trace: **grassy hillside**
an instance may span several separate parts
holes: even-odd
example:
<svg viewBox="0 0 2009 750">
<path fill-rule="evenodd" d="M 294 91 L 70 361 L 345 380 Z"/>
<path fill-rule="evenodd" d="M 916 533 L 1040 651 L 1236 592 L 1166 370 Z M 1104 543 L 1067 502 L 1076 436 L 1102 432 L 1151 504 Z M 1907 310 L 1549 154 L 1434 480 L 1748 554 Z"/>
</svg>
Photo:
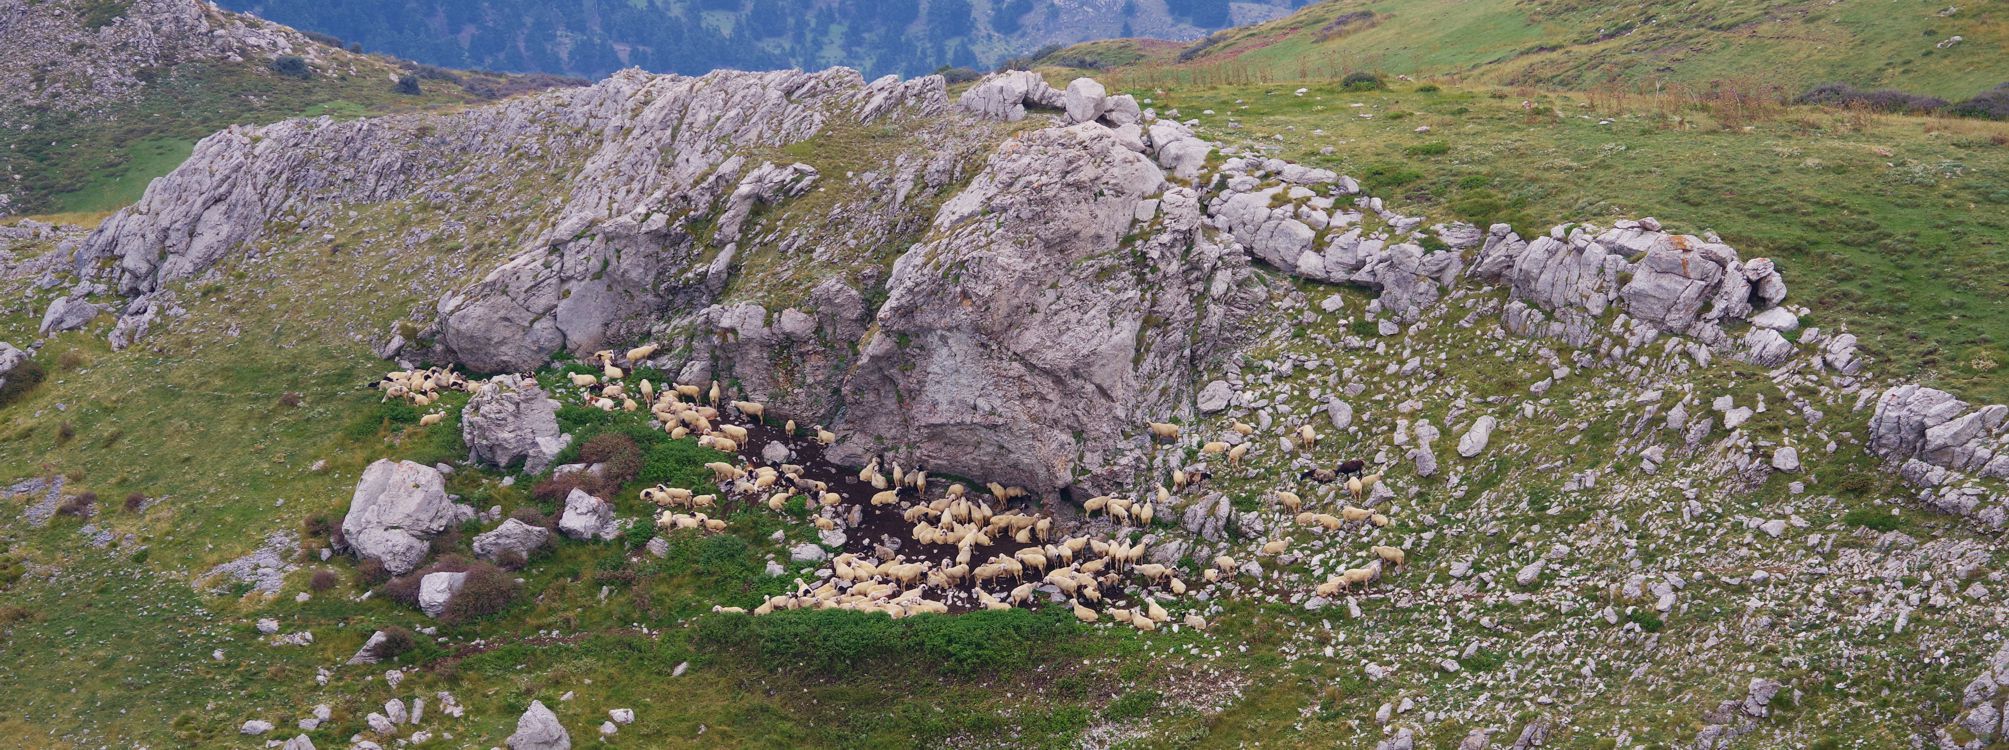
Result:
<svg viewBox="0 0 2009 750">
<path fill-rule="evenodd" d="M 1960 100 L 2009 80 L 2009 8 L 1995 2 L 1959 5 L 1929 0 L 1700 0 L 1686 3 L 1494 0 L 1339 0 L 1317 4 L 1279 21 L 1226 31 L 1178 51 L 1126 42 L 1096 42 L 1063 54 L 1093 58 L 1121 49 L 1149 53 L 1124 71 L 1124 80 L 1140 86 L 1180 83 L 1223 83 L 1333 78 L 1358 70 L 1489 83 L 1585 89 L 1615 81 L 1636 89 L 1675 84 L 1701 88 L 1721 81 L 1749 88 L 1775 88 L 1794 94 L 1818 83 L 1842 82 L 1864 87 L 1886 87 Z M 1939 46 L 1956 35 L 1961 42 Z"/>
</svg>

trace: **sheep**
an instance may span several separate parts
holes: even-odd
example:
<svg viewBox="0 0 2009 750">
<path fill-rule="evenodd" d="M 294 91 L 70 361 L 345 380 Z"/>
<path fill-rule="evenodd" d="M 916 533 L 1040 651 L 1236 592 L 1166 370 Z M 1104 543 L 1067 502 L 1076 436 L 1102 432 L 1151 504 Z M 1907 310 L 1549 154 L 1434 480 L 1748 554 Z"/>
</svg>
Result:
<svg viewBox="0 0 2009 750">
<path fill-rule="evenodd" d="M 1222 454 L 1228 451 L 1230 447 L 1229 444 L 1223 441 L 1212 441 L 1203 444 L 1200 449 L 1201 454 Z"/>
<path fill-rule="evenodd" d="M 431 426 L 440 423 L 445 418 L 445 414 L 436 412 L 422 416 L 419 421 L 419 426 Z"/>
<path fill-rule="evenodd" d="M 719 437 L 714 437 L 712 441 L 712 448 L 721 452 L 728 453 L 736 453 L 739 449 L 739 444 L 735 441 L 729 438 Z"/>
<path fill-rule="evenodd" d="M 1363 485 L 1361 481 L 1358 477 L 1349 477 L 1346 483 L 1346 489 L 1351 496 L 1357 500 L 1361 499 L 1363 492 Z"/>
<path fill-rule="evenodd" d="M 1335 531 L 1341 528 L 1343 525 L 1342 519 L 1328 514 L 1320 513 L 1314 515 L 1313 522 L 1328 531 Z"/>
<path fill-rule="evenodd" d="M 1307 450 L 1315 447 L 1318 440 L 1318 434 L 1312 425 L 1306 424 L 1299 429 L 1297 434 L 1300 447 Z"/>
<path fill-rule="evenodd" d="M 1369 523 L 1378 528 L 1386 527 L 1391 523 L 1391 519 L 1387 516 L 1379 513 L 1374 513 L 1369 516 Z"/>
<path fill-rule="evenodd" d="M 1111 499 L 1109 496 L 1097 496 L 1086 500 L 1083 504 L 1084 515 L 1093 515 L 1094 511 L 1102 510 L 1107 514 L 1106 509 L 1108 504 Z"/>
<path fill-rule="evenodd" d="M 1208 625 L 1205 619 L 1196 613 L 1189 613 L 1183 618 L 1183 623 L 1186 627 L 1201 631 L 1205 631 Z"/>
<path fill-rule="evenodd" d="M 716 479 L 723 481 L 744 477 L 745 472 L 729 463 L 721 462 L 709 462 L 702 465 L 713 473 Z"/>
<path fill-rule="evenodd" d="M 1359 459 L 1351 459 L 1338 464 L 1335 470 L 1338 475 L 1351 477 L 1360 475 L 1364 470 L 1366 462 Z"/>
<path fill-rule="evenodd" d="M 1096 622 L 1098 618 L 1098 614 L 1093 610 L 1076 603 L 1073 606 L 1073 613 L 1076 618 L 1082 622 L 1087 623 L 1092 623 Z"/>
<path fill-rule="evenodd" d="M 755 421 L 760 421 L 764 420 L 764 405 L 756 402 L 744 401 L 734 401 L 730 404 L 744 416 Z"/>
<path fill-rule="evenodd" d="M 819 427 L 815 431 L 815 438 L 817 442 L 825 446 L 830 446 L 836 441 L 837 437 L 834 432 L 829 431 Z"/>
<path fill-rule="evenodd" d="M 1254 426 L 1242 422 L 1238 420 L 1232 423 L 1231 428 L 1234 432 L 1244 436 L 1251 436 L 1255 431 Z"/>
<path fill-rule="evenodd" d="M 785 436 L 793 437 L 797 429 L 797 423 L 792 419 L 790 419 L 785 422 L 784 430 L 783 431 Z"/>
<path fill-rule="evenodd" d="M 1362 568 L 1353 568 L 1342 571 L 1340 578 L 1342 585 L 1349 590 L 1356 586 L 1363 586 L 1379 577 L 1379 568 L 1371 566 Z"/>
<path fill-rule="evenodd" d="M 726 424 L 722 424 L 718 426 L 718 430 L 723 433 L 729 438 L 737 442 L 743 443 L 747 440 L 749 433 L 745 428 L 736 425 Z"/>
<path fill-rule="evenodd" d="M 699 386 L 693 385 L 676 384 L 673 391 L 678 395 L 690 399 L 698 399 L 701 393 Z"/>
<path fill-rule="evenodd" d="M 1274 494 L 1279 505 L 1288 512 L 1295 513 L 1301 510 L 1303 503 L 1302 499 L 1296 494 L 1292 492 L 1283 490 L 1277 490 Z"/>
<path fill-rule="evenodd" d="M 653 403 L 655 399 L 655 393 L 653 384 L 647 379 L 640 379 L 638 386 L 638 391 L 641 395 L 643 401 Z"/>
<path fill-rule="evenodd" d="M 1165 565 L 1154 563 L 1137 565 L 1134 572 L 1156 582 L 1162 581 L 1165 577 L 1169 575 L 1170 571 Z"/>
<path fill-rule="evenodd" d="M 719 384 L 715 379 L 711 384 L 708 394 L 707 403 L 715 406 L 719 404 L 722 392 Z"/>
<path fill-rule="evenodd" d="M 1230 465 L 1239 465 L 1242 458 L 1246 456 L 1249 450 L 1249 443 L 1245 443 L 1235 446 L 1226 454 Z"/>
<path fill-rule="evenodd" d="M 630 349 L 625 354 L 625 359 L 631 364 L 637 364 L 651 356 L 659 347 L 655 344 L 645 344 L 645 345 Z"/>
<path fill-rule="evenodd" d="M 1169 620 L 1169 613 L 1154 599 L 1146 598 L 1146 605 L 1147 617 L 1154 622 L 1163 622 Z"/>
<path fill-rule="evenodd" d="M 1279 555 L 1288 549 L 1290 542 L 1288 539 L 1278 539 L 1266 543 L 1260 548 L 1263 555 L 1270 556 Z"/>
<path fill-rule="evenodd" d="M 880 506 L 896 504 L 899 500 L 897 491 L 889 490 L 875 493 L 870 499 L 870 504 L 875 507 Z"/>
<path fill-rule="evenodd" d="M 1146 424 L 1150 432 L 1156 440 L 1177 441 L 1180 435 L 1180 426 L 1172 423 L 1151 422 Z"/>
<path fill-rule="evenodd" d="M 1370 548 L 1371 552 L 1382 561 L 1396 568 L 1406 567 L 1406 553 L 1401 549 L 1396 547 L 1381 545 L 1375 545 Z"/>
<path fill-rule="evenodd" d="M 1181 579 L 1174 577 L 1169 580 L 1168 588 L 1172 594 L 1183 596 L 1187 590 L 1187 585 Z"/>
<path fill-rule="evenodd" d="M 625 373 L 622 369 L 611 364 L 608 364 L 603 366 L 603 376 L 605 380 L 618 380 L 625 377 Z"/>
<path fill-rule="evenodd" d="M 1230 556 L 1222 555 L 1214 558 L 1213 563 L 1215 568 L 1224 574 L 1233 575 L 1237 569 L 1237 562 Z"/>
<path fill-rule="evenodd" d="M 773 494 L 767 502 L 767 506 L 774 511 L 779 512 L 784 510 L 787 502 L 791 495 L 786 492 Z"/>
<path fill-rule="evenodd" d="M 1149 527 L 1155 512 L 1155 505 L 1147 502 L 1139 506 L 1134 514 L 1140 527 Z"/>
<path fill-rule="evenodd" d="M 746 610 L 740 607 L 728 607 L 716 605 L 711 609 L 715 613 L 746 614 Z"/>
<path fill-rule="evenodd" d="M 579 373 L 568 374 L 570 381 L 574 386 L 583 388 L 590 387 L 597 385 L 599 381 L 597 377 L 591 374 Z"/>
<path fill-rule="evenodd" d="M 1355 523 L 1366 521 L 1373 515 L 1371 511 L 1350 505 L 1344 505 L 1340 510 L 1340 515 L 1345 522 Z"/>
<path fill-rule="evenodd" d="M 1212 568 L 1208 568 L 1202 572 L 1202 579 L 1208 583 L 1215 583 L 1219 581 L 1220 575 L 1219 571 Z"/>
</svg>

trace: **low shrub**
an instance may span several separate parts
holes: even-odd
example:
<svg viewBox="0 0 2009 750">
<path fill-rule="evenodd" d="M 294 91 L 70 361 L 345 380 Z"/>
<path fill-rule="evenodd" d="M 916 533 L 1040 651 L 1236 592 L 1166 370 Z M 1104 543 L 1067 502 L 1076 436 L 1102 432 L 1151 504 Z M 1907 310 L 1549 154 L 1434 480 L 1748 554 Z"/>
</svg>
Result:
<svg viewBox="0 0 2009 750">
<path fill-rule="evenodd" d="M 86 518 L 93 514 L 95 505 L 98 499 L 94 492 L 87 491 L 71 497 L 59 504 L 56 510 L 58 514 L 80 518 Z"/>
<path fill-rule="evenodd" d="M 304 58 L 294 55 L 283 55 L 273 60 L 269 66 L 271 70 L 279 75 L 301 79 L 311 78 L 313 74 L 312 69 Z"/>
<path fill-rule="evenodd" d="M 1022 669 L 1034 664 L 1036 651 L 1061 639 L 1074 625 L 1063 610 L 1056 608 L 1039 612 L 1027 610 L 982 611 L 950 616 L 923 615 L 895 620 L 883 613 L 842 610 L 787 610 L 756 618 L 738 614 L 709 615 L 698 620 L 696 639 L 702 645 L 747 656 L 769 670 L 800 669 L 832 676 L 876 664 L 910 663 L 948 673 L 967 675 L 985 671 Z"/>
<path fill-rule="evenodd" d="M 1902 519 L 1884 509 L 1871 507 L 1849 510 L 1842 519 L 1845 524 L 1861 528 L 1865 528 L 1881 532 L 1888 532 L 1896 529 L 1902 524 Z"/>
<path fill-rule="evenodd" d="M 467 576 L 460 590 L 453 595 L 441 617 L 441 621 L 453 624 L 462 623 L 501 612 L 515 602 L 521 587 L 511 575 L 493 565 L 485 563 L 477 563 L 466 570 Z"/>
<path fill-rule="evenodd" d="M 356 566 L 356 574 L 361 588 L 372 588 L 386 583 L 391 580 L 392 576 L 381 560 L 372 557 L 360 560 Z"/>
<path fill-rule="evenodd" d="M 1947 102 L 1943 99 L 1891 89 L 1863 90 L 1844 83 L 1831 83 L 1814 86 L 1795 98 L 1795 102 L 1801 104 L 1849 107 L 1860 107 L 1878 112 L 1910 114 L 1925 114 L 1939 111 L 1947 106 Z"/>
<path fill-rule="evenodd" d="M 1959 116 L 1998 120 L 2009 120 L 2009 83 L 2002 83 L 1969 99 L 1950 106 L 1946 112 Z"/>
<path fill-rule="evenodd" d="M 390 626 L 381 630 L 385 637 L 378 647 L 376 652 L 379 657 L 385 659 L 391 659 L 411 651 L 418 645 L 417 637 L 412 631 L 401 626 Z"/>
<path fill-rule="evenodd" d="M 143 509 L 148 498 L 143 493 L 137 492 L 132 492 L 124 499 L 124 509 L 128 512 L 137 512 Z"/>
<path fill-rule="evenodd" d="M 1345 76 L 1341 82 L 1342 88 L 1349 91 L 1369 91 L 1386 90 L 1386 84 L 1379 75 L 1364 71 L 1356 71 Z"/>
<path fill-rule="evenodd" d="M 323 592 L 333 589 L 339 584 L 339 576 L 332 570 L 323 569 L 315 571 L 310 578 L 309 587 L 312 591 Z"/>
</svg>

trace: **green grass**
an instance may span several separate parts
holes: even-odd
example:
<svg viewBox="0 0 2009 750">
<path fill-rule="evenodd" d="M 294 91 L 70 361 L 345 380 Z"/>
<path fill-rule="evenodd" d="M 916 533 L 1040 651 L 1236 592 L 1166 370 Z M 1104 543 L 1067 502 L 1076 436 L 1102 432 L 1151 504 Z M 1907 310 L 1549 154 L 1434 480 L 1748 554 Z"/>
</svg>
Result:
<svg viewBox="0 0 2009 750">
<path fill-rule="evenodd" d="M 194 140 L 162 137 L 139 140 L 127 147 L 125 158 L 104 171 L 87 176 L 79 189 L 54 196 L 52 203 L 57 212 L 97 212 L 114 210 L 137 201 L 152 178 L 166 174 L 185 160 L 193 150 Z"/>
<path fill-rule="evenodd" d="M 1948 4 L 1922 0 L 1832 3 L 1815 0 L 1704 0 L 1680 4 L 1575 0 L 1537 4 L 1500 0 L 1332 0 L 1307 7 L 1284 19 L 1223 32 L 1196 53 L 1156 45 L 1130 44 L 1114 55 L 1108 42 L 1067 49 L 1048 59 L 1137 60 L 1118 72 L 1134 87 L 1192 84 L 1332 80 L 1357 70 L 1498 84 L 1585 88 L 1616 81 L 1635 88 L 1678 86 L 1704 90 L 1720 82 L 1796 94 L 1818 83 L 1845 82 L 1872 88 L 1897 88 L 1959 101 L 2009 79 L 2009 61 L 1997 53 L 2009 38 L 2009 10 L 1993 4 L 1964 6 L 1948 17 L 1939 14 Z M 1370 20 L 1329 28 L 1341 15 L 1371 13 Z M 1935 45 L 1957 34 L 1966 40 L 1945 50 Z"/>
</svg>

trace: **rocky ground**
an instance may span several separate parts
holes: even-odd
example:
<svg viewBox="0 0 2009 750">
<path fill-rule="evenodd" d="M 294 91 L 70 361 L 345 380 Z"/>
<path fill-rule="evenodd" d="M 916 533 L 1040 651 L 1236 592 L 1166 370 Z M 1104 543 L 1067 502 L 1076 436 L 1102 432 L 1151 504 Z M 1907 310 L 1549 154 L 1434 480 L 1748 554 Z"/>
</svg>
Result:
<svg viewBox="0 0 2009 750">
<path fill-rule="evenodd" d="M 323 747 L 480 738 L 524 750 L 597 734 L 689 743 L 757 721 L 723 710 L 692 726 L 604 696 L 567 707 L 590 667 L 508 677 L 510 701 L 471 697 L 493 674 L 439 667 L 510 648 L 577 643 L 595 622 L 644 644 L 702 644 L 707 622 L 751 633 L 813 620 L 774 601 L 837 572 L 820 553 L 868 551 L 826 534 L 861 524 L 840 507 L 778 514 L 761 504 L 720 510 L 728 531 L 656 531 L 641 481 L 534 502 L 515 485 L 604 469 L 577 458 L 589 433 L 645 434 L 642 477 L 702 489 L 706 462 L 729 457 L 664 434 L 645 394 L 635 410 L 576 376 L 712 386 L 835 438 L 827 458 L 853 469 L 873 458 L 1026 492 L 1061 535 L 1123 541 L 1182 579 L 1162 631 L 1065 616 L 1083 602 L 1049 586 L 1033 599 L 1073 661 L 1124 674 L 1121 698 L 1063 698 L 1063 658 L 993 677 L 1059 703 L 1095 703 L 1039 743 L 1192 747 L 1227 741 L 1386 747 L 1985 747 L 2004 735 L 2000 530 L 2009 520 L 2009 409 L 1879 375 L 1885 367 L 1789 290 L 1806 269 L 1738 252 L 1736 234 L 1677 234 L 1652 217 L 1559 223 L 1544 233 L 1429 219 L 1335 171 L 1269 157 L 1083 78 L 1057 90 L 1031 73 L 995 75 L 953 95 L 940 78 L 871 81 L 837 71 L 641 76 L 459 112 L 237 128 L 202 141 L 190 161 L 83 238 L 40 233 L 17 242 L 40 341 L 91 341 L 107 365 L 142 355 L 163 360 L 291 325 L 382 370 L 434 363 L 477 375 L 471 394 L 448 386 L 417 404 L 356 397 L 366 445 L 303 473 L 346 514 L 293 552 L 269 508 L 217 520 L 257 534 L 213 550 L 153 542 L 201 566 L 200 586 L 236 581 L 265 649 L 311 646 L 313 692 L 344 708 L 336 722 L 261 691 L 230 729 L 257 743 L 291 723 Z M 677 576 L 720 575 L 677 549 L 744 539 L 748 583 L 681 589 L 675 617 L 561 571 L 605 550 L 610 573 L 678 559 Z M 454 623 L 454 602 L 490 574 L 471 564 L 441 569 L 465 527 L 472 556 L 527 563 L 512 581 L 532 603 Z M 416 577 L 411 608 L 309 591 L 302 577 L 355 566 L 343 553 Z M 423 625 L 420 654 L 379 671 L 384 627 L 335 628 L 345 606 Z M 1155 505 L 1156 518 L 1126 525 L 1080 511 L 1091 496 Z M 64 488 L 22 476 L 24 524 L 68 516 L 40 508 Z M 1382 479 L 1358 498 L 1319 473 L 1351 458 Z M 996 744 L 1009 730 L 961 725 L 928 736 L 950 744 Z M 357 364 L 309 389 L 311 400 L 355 392 Z M 1336 592 L 1320 584 L 1372 565 L 1380 580 Z M 1321 525 L 1354 504 L 1390 522 Z M 649 674 L 665 682 L 691 668 L 678 650 Z M 47 390 L 11 410 L 63 411 Z M 1139 602 L 1148 582 L 1124 577 L 1111 592 Z M 1375 545 L 1401 550 L 1403 565 L 1373 566 Z M 778 684 L 808 660 L 757 671 Z M 604 349 L 626 370 L 616 378 L 591 357 Z M 551 530 L 510 515 L 523 507 L 542 513 Z M 480 702 L 471 719 L 443 708 Z M 999 712 L 1032 725 L 1025 705 Z M 535 615 L 534 634 L 505 624 Z M 747 465 L 787 461 L 748 451 Z"/>
</svg>

